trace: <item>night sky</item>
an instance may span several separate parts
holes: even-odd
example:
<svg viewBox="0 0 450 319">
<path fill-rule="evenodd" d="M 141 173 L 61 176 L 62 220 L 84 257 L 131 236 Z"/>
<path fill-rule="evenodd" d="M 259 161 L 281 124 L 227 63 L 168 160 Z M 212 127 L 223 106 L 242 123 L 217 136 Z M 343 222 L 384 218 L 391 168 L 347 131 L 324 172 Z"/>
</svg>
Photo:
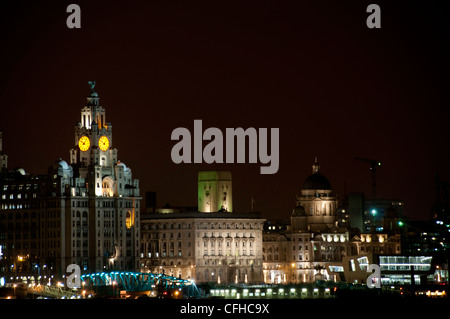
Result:
<svg viewBox="0 0 450 319">
<path fill-rule="evenodd" d="M 25 2 L 8 0 L 3 2 L 0 14 L 0 129 L 3 133 L 3 148 L 8 157 L 9 168 L 20 167 L 33 174 L 46 173 L 48 167 L 60 157 L 69 162 L 69 150 L 74 147 L 74 125 L 78 122 L 89 91 L 88 80 L 96 80 L 101 105 L 106 109 L 106 120 L 113 125 L 113 146 L 119 150 L 119 159 L 132 169 L 134 178 L 140 179 L 141 192 L 156 191 L 159 205 L 197 205 L 197 171 L 202 170 L 231 170 L 233 177 L 234 211 L 250 211 L 251 197 L 256 201 L 255 208 L 268 218 L 288 218 L 316 155 L 325 174 L 339 198 L 350 192 L 371 192 L 368 165 L 354 160 L 353 156 L 372 158 L 383 162 L 377 173 L 377 192 L 379 197 L 404 199 L 406 217 L 428 219 L 435 195 L 434 182 L 435 172 L 450 183 L 449 120 L 449 19 L 441 1 L 347 1 L 158 1 L 59 1 Z M 280 128 L 280 168 L 276 175 L 260 175 L 260 164 L 173 164 L 170 155 L 172 146 L 171 133 L 176 127 L 185 127 L 193 132 L 193 119 L 203 119 L 203 128 L 218 127 L 224 132 L 227 127 Z M 66 7 L 75 2 L 81 6 L 81 29 L 68 29 Z M 381 6 L 381 29 L 368 29 L 366 8 L 372 2 Z"/>
</svg>

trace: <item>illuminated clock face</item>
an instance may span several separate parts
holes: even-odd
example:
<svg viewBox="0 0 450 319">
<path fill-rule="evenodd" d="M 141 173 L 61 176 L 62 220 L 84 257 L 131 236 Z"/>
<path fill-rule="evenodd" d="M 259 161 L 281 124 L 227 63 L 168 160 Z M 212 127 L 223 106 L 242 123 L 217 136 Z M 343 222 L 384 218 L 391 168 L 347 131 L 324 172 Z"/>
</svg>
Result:
<svg viewBox="0 0 450 319">
<path fill-rule="evenodd" d="M 105 136 L 101 136 L 103 137 L 100 137 L 98 144 L 100 149 L 103 151 L 104 151 L 108 150 L 109 146 L 109 139 Z"/>
<path fill-rule="evenodd" d="M 88 137 L 87 136 L 83 136 L 79 139 L 79 143 L 78 144 L 81 151 L 83 151 L 83 152 L 88 150 L 90 146 L 90 141 Z"/>
</svg>

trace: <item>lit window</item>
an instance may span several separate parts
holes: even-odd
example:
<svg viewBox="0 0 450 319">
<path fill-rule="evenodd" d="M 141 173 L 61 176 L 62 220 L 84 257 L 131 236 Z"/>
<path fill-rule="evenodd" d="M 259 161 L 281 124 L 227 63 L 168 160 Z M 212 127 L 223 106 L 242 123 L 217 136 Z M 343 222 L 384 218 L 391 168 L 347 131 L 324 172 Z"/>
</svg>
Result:
<svg viewBox="0 0 450 319">
<path fill-rule="evenodd" d="M 126 226 L 128 229 L 132 227 L 134 223 L 134 220 L 133 215 L 129 210 L 126 214 Z"/>
</svg>

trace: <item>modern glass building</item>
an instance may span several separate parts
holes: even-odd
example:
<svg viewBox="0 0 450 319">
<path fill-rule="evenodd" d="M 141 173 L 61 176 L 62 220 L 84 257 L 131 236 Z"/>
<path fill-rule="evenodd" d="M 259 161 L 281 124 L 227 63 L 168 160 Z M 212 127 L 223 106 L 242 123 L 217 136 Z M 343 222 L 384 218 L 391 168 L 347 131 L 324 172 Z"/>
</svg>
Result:
<svg viewBox="0 0 450 319">
<path fill-rule="evenodd" d="M 400 284 L 398 285 L 409 284 L 423 284 L 427 281 L 427 277 L 433 273 L 434 269 L 432 269 L 432 256 L 403 256 L 378 256 L 379 264 L 381 272 L 381 283 L 385 285 L 393 285 Z M 414 282 L 412 282 L 412 278 L 414 278 Z"/>
<path fill-rule="evenodd" d="M 412 285 L 410 284 L 422 285 L 428 283 L 435 283 L 448 281 L 448 271 L 441 271 L 442 266 L 436 265 L 432 256 L 394 255 L 378 255 L 370 254 L 344 257 L 341 263 L 331 263 L 326 265 L 326 267 L 329 278 L 335 281 L 342 281 L 359 284 L 366 284 L 368 276 L 373 272 L 368 272 L 369 265 L 374 264 L 380 266 L 381 285 Z"/>
</svg>

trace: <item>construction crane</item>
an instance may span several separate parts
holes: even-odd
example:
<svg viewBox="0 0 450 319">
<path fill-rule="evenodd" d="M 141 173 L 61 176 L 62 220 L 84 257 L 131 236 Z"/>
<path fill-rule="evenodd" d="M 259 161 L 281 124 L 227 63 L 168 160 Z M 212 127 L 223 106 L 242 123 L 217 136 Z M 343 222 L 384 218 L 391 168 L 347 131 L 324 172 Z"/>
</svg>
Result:
<svg viewBox="0 0 450 319">
<path fill-rule="evenodd" d="M 377 167 L 381 166 L 381 162 L 376 160 L 365 158 L 359 157 L 355 157 L 354 155 L 353 159 L 361 161 L 369 164 L 369 168 L 371 173 L 371 179 L 372 193 L 373 199 L 376 199 L 376 174 Z"/>
</svg>

